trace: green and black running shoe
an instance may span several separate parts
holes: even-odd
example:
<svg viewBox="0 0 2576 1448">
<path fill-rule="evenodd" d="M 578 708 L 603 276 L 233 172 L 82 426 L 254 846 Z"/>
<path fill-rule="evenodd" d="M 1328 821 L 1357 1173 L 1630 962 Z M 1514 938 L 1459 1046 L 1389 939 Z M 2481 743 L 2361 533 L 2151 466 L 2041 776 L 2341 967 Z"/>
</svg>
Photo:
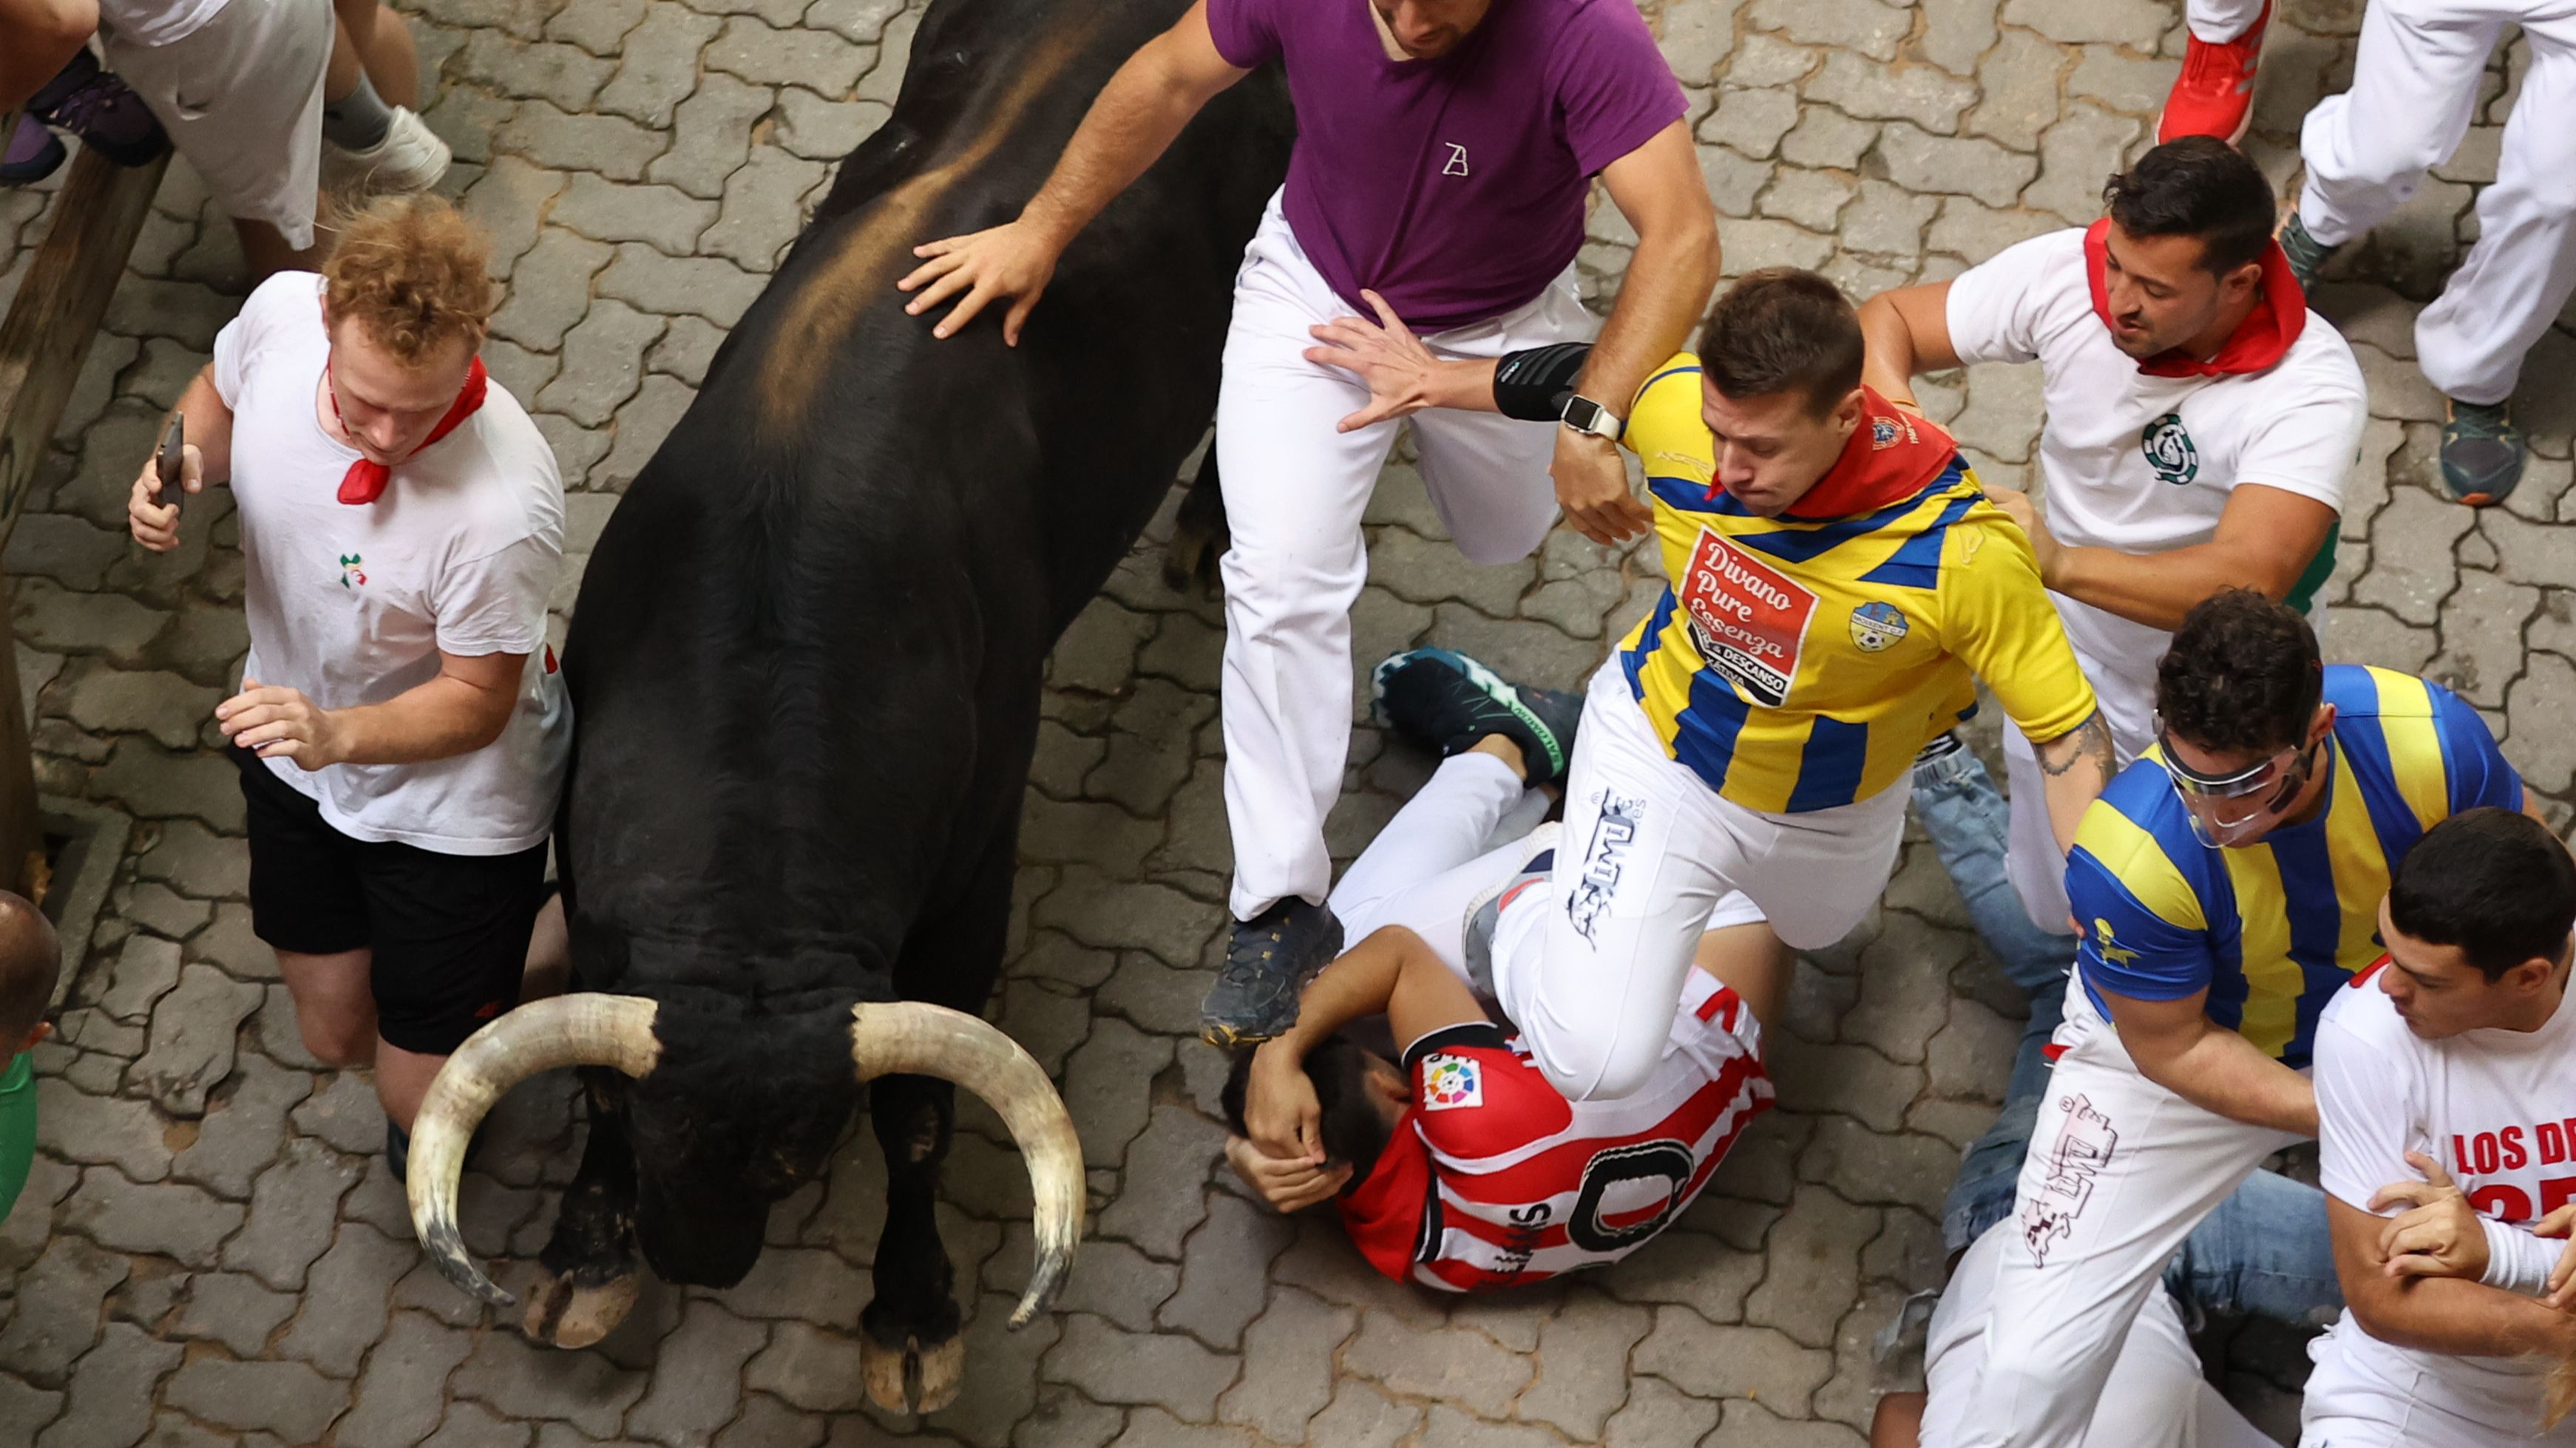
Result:
<svg viewBox="0 0 2576 1448">
<path fill-rule="evenodd" d="M 2475 507 L 2500 503 L 2517 485 L 2525 463 L 2524 436 L 2511 420 L 2506 404 L 2475 404 L 2449 398 L 2449 415 L 2441 432 L 2439 452 L 2440 473 L 2445 487 L 2458 501 Z"/>
<path fill-rule="evenodd" d="M 1406 738 L 1445 757 L 1463 752 L 1485 737 L 1501 734 L 1521 749 L 1530 786 L 1561 782 L 1569 769 L 1583 702 L 1578 694 L 1511 684 L 1481 662 L 1449 648 L 1422 648 L 1394 654 L 1373 671 L 1377 714 Z"/>
<path fill-rule="evenodd" d="M 2294 209 L 2282 224 L 2276 237 L 2292 272 L 2304 292 L 2313 292 L 2326 265 L 2340 249 L 2340 245 L 2329 245 L 2316 240 L 2306 228 Z"/>
</svg>

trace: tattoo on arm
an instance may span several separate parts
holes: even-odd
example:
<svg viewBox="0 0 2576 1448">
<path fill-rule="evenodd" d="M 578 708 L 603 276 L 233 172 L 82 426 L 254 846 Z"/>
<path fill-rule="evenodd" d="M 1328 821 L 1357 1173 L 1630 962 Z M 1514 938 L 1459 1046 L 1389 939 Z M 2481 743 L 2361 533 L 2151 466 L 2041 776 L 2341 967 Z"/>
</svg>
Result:
<svg viewBox="0 0 2576 1448">
<path fill-rule="evenodd" d="M 2052 777 L 2065 775 L 2079 760 L 2090 759 L 2095 761 L 2106 779 L 2115 772 L 2116 753 L 2112 737 L 2106 721 L 2098 709 L 2059 741 L 2051 741 L 2069 746 L 2053 760 L 2045 753 L 2040 753 L 2038 761 L 2043 771 Z"/>
</svg>

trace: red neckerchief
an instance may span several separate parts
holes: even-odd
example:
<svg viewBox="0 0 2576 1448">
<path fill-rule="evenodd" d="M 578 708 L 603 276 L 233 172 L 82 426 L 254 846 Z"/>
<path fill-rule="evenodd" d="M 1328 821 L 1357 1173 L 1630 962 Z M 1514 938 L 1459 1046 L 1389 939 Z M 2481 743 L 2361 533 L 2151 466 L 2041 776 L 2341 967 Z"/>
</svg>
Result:
<svg viewBox="0 0 2576 1448">
<path fill-rule="evenodd" d="M 2280 246 L 2274 241 L 2261 256 L 2262 277 L 2259 301 L 2213 357 L 2204 362 L 2178 349 L 2170 349 L 2137 363 L 2142 374 L 2160 377 L 2224 376 L 2260 372 L 2277 364 L 2302 334 L 2307 313 L 2304 294 Z M 2107 328 L 2111 325 L 2105 273 L 2107 258 L 2106 234 L 2110 223 L 2108 218 L 2097 219 L 2086 231 L 2084 244 L 2092 310 Z"/>
<path fill-rule="evenodd" d="M 1793 520 L 1816 521 L 1864 515 L 1914 496 L 1949 469 L 1956 457 L 1956 445 L 1947 433 L 1924 417 L 1894 407 L 1872 389 L 1863 386 L 1864 414 L 1832 469 L 1784 512 Z M 1712 496 L 1720 489 L 1712 483 Z"/>
<path fill-rule="evenodd" d="M 404 457 L 404 462 L 437 443 L 478 410 L 486 399 L 488 376 L 479 355 L 473 359 L 467 377 L 454 403 L 421 444 Z M 379 498 L 390 480 L 391 466 L 362 457 L 351 464 L 340 485 L 337 496 L 341 504 L 369 505 Z M 329 363 L 326 358 L 326 392 L 336 421 L 347 431 L 337 403 L 335 383 L 330 382 Z"/>
</svg>

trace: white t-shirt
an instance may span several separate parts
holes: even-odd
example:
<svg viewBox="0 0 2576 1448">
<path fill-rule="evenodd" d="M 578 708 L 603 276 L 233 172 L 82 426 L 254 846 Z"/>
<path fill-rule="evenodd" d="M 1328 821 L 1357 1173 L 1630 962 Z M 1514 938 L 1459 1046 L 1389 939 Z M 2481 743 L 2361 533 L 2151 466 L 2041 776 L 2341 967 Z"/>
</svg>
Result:
<svg viewBox="0 0 2576 1448">
<path fill-rule="evenodd" d="M 2130 1326 L 2091 1419 L 2099 1431 L 2087 1437 L 2129 1448 L 2272 1448 L 2272 1440 L 2254 1428 L 2206 1381 L 2177 1306 L 2158 1284 Z M 1992 1226 L 1963 1255 L 1930 1320 L 1925 1363 L 1927 1403 L 1920 1434 L 1921 1448 L 1946 1448 L 1963 1438 L 1986 1358 L 1986 1338 L 2005 1242 L 2017 1225 L 2009 1218 Z"/>
<path fill-rule="evenodd" d="M 260 286 L 214 344 L 214 383 L 234 415 L 231 486 L 239 510 L 251 647 L 245 677 L 298 689 L 326 710 L 383 702 L 437 676 L 441 655 L 528 654 L 515 715 L 493 745 L 448 759 L 401 765 L 336 764 L 311 773 L 281 757 L 263 761 L 284 782 L 316 800 L 326 821 L 355 839 L 400 842 L 451 855 L 496 855 L 527 849 L 547 838 L 569 745 L 571 713 L 545 644 L 546 605 L 561 568 L 565 516 L 559 471 L 548 444 L 516 400 L 494 381 L 481 408 L 448 436 L 395 468 L 385 492 L 371 505 L 341 504 L 336 491 L 357 453 L 325 433 L 316 409 L 329 340 L 321 319 L 321 279 L 312 273 L 286 272 Z"/>
<path fill-rule="evenodd" d="M 99 25 L 124 43 L 145 47 L 167 45 L 194 33 L 224 9 L 229 0 L 98 0 Z"/>
<path fill-rule="evenodd" d="M 2316 1032 L 2313 1069 L 2320 1119 L 2320 1185 L 2336 1199 L 2363 1211 L 2380 1186 L 2419 1176 L 2403 1157 L 2411 1149 L 2438 1159 L 2486 1217 L 2524 1227 L 2576 1193 L 2576 1007 L 2564 1003 L 2539 1031 L 2476 1030 L 2437 1042 L 2416 1037 L 2398 1014 L 2373 971 L 2355 977 L 2324 1010 Z M 2319 1372 L 2310 1385 L 2306 1413 L 2384 1420 L 2393 1401 L 2426 1421 L 2412 1442 L 2454 1438 L 2442 1427 L 2471 1427 L 2497 1441 L 2530 1441 L 2542 1402 L 2545 1368 L 2522 1359 L 2437 1355 L 2388 1345 L 2366 1334 L 2348 1313 L 2313 1349 Z M 2576 1419 L 2545 1442 L 2576 1442 Z M 2373 1406 L 2361 1412 L 2344 1398 L 2367 1399 Z"/>
<path fill-rule="evenodd" d="M 2345 340 L 2312 310 L 2286 356 L 2265 371 L 2216 377 L 2157 377 L 2141 372 L 2093 310 L 2083 229 L 2072 228 L 2020 242 L 1953 280 L 1945 309 L 1951 342 L 1962 362 L 2041 362 L 2045 419 L 2039 446 L 2048 528 L 2063 543 L 2145 554 L 2202 544 L 2213 536 L 2230 491 L 2241 482 L 2262 484 L 2314 499 L 2338 510 L 2368 414 L 2364 381 Z M 2057 594 L 2052 597 L 2126 753 L 2136 753 L 2150 732 L 2155 667 L 2171 635 Z"/>
</svg>

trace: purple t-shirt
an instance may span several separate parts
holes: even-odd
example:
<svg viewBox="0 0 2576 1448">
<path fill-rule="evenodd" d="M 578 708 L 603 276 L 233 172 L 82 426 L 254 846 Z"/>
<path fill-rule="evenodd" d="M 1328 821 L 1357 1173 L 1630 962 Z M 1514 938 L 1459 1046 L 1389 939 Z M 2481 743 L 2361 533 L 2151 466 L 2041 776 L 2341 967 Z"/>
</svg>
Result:
<svg viewBox="0 0 2576 1448">
<path fill-rule="evenodd" d="M 1686 114 L 1686 101 L 1631 0 L 1499 0 L 1457 49 L 1437 59 L 1390 61 L 1365 0 L 1207 0 L 1215 47 L 1230 64 L 1247 69 L 1282 58 L 1299 126 L 1282 200 L 1285 217 L 1306 254 L 1339 296 L 1362 316 L 1361 288 L 1376 289 L 1416 331 L 1435 332 L 1491 318 L 1533 300 L 1573 260 L 1583 241 L 1583 206 L 1590 177 Z"/>
</svg>

